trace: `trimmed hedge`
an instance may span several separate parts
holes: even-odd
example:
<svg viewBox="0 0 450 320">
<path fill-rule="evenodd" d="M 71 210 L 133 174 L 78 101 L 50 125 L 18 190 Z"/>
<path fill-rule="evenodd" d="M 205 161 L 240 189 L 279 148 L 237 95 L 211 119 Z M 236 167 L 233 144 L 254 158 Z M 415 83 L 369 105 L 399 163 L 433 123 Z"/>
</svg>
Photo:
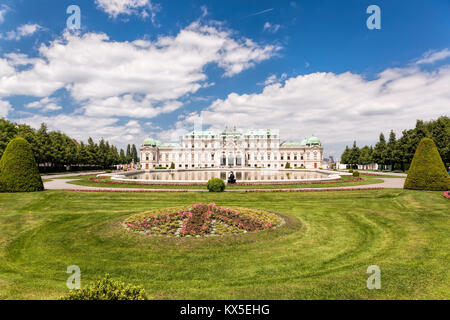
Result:
<svg viewBox="0 0 450 320">
<path fill-rule="evenodd" d="M 355 177 L 359 177 L 360 174 L 359 171 L 355 170 L 354 172 L 353 170 L 353 176 Z"/>
<path fill-rule="evenodd" d="M 90 285 L 83 289 L 76 290 L 71 290 L 67 296 L 59 298 L 62 300 L 148 300 L 144 289 L 140 286 L 136 286 L 124 283 L 124 282 L 112 280 L 108 274 L 104 278 Z"/>
<path fill-rule="evenodd" d="M 450 179 L 433 140 L 429 138 L 423 138 L 420 142 L 415 153 L 408 172 L 404 187 L 405 189 L 426 190 L 445 191 L 449 189 L 450 183 Z"/>
<path fill-rule="evenodd" d="M 43 184 L 30 144 L 25 139 L 21 138 L 15 138 L 10 141 L 6 148 L 0 161 L 0 191 L 5 192 L 32 192 L 45 190 Z"/>
<path fill-rule="evenodd" d="M 225 184 L 223 180 L 218 178 L 212 178 L 214 179 L 210 179 L 207 184 L 207 188 L 209 191 L 210 192 L 223 192 L 225 189 Z"/>
</svg>

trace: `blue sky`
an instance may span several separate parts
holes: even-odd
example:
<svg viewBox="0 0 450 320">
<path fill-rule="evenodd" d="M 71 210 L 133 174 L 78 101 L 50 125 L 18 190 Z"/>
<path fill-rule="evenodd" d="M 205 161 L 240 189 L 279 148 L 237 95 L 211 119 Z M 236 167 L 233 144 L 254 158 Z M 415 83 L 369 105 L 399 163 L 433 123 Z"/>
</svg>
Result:
<svg viewBox="0 0 450 320">
<path fill-rule="evenodd" d="M 235 125 L 241 128 L 276 128 L 285 139 L 298 140 L 313 134 L 319 136 L 325 146 L 325 154 L 339 155 L 345 145 L 356 139 L 359 144 L 376 142 L 379 132 L 394 129 L 397 133 L 414 125 L 416 119 L 428 120 L 450 112 L 450 42 L 449 1 L 229 1 L 86 0 L 82 1 L 16 0 L 0 2 L 0 116 L 35 126 L 44 121 L 53 129 L 57 129 L 82 140 L 103 137 L 120 146 L 129 143 L 139 143 L 147 134 L 170 142 L 184 132 L 200 125 L 219 129 L 227 125 Z M 68 33 L 66 29 L 66 7 L 76 3 L 81 9 L 81 31 Z M 366 7 L 376 3 L 381 9 L 381 30 L 368 30 Z"/>
</svg>

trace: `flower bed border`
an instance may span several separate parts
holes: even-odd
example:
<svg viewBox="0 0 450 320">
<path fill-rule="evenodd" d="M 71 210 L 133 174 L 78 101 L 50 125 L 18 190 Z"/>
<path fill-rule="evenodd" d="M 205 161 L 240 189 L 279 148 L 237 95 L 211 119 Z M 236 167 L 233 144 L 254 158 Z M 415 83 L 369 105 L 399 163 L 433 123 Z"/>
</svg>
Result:
<svg viewBox="0 0 450 320">
<path fill-rule="evenodd" d="M 354 191 L 377 190 L 382 190 L 386 188 L 382 187 L 341 187 L 336 187 L 332 188 L 302 188 L 280 189 L 236 189 L 232 191 L 225 191 L 228 192 L 244 192 L 248 193 L 269 192 L 305 192 L 328 191 Z M 200 192 L 207 192 L 208 190 L 177 189 L 126 189 L 117 188 L 113 189 L 61 189 L 64 191 L 87 192 L 116 192 L 139 193 L 165 193 L 163 192 L 172 193 Z"/>
<path fill-rule="evenodd" d="M 356 182 L 364 180 L 362 177 L 352 177 L 352 179 L 346 180 L 341 180 L 319 181 L 303 181 L 275 182 L 263 183 L 239 182 L 233 185 L 238 186 L 243 186 L 266 185 L 296 185 L 319 184 L 346 183 L 351 182 Z M 145 182 L 136 182 L 104 180 L 108 177 L 95 177 L 87 179 L 91 182 L 100 183 L 114 184 L 135 185 L 146 185 L 181 186 L 205 186 L 205 183 L 201 182 L 195 183 L 179 183 L 153 182 L 149 183 Z"/>
</svg>

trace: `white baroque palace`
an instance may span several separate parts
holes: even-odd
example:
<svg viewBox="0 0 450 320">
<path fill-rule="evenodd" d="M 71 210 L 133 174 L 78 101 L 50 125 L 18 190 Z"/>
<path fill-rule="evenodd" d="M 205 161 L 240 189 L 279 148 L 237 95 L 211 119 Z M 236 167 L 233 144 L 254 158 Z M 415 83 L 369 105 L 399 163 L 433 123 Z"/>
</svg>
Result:
<svg viewBox="0 0 450 320">
<path fill-rule="evenodd" d="M 157 167 L 163 167 L 170 168 L 173 162 L 175 169 L 210 168 L 230 167 L 241 168 L 245 167 L 270 168 L 285 168 L 288 162 L 292 168 L 301 167 L 309 169 L 322 167 L 323 155 L 323 148 L 319 139 L 313 136 L 300 142 L 288 141 L 280 143 L 280 138 L 277 130 L 250 130 L 244 133 L 234 129 L 226 129 L 222 132 L 206 131 L 193 131 L 186 134 L 181 138 L 181 143 L 165 143 L 149 138 L 145 139 L 140 149 L 141 157 L 141 169 L 146 170 L 151 170 Z"/>
</svg>

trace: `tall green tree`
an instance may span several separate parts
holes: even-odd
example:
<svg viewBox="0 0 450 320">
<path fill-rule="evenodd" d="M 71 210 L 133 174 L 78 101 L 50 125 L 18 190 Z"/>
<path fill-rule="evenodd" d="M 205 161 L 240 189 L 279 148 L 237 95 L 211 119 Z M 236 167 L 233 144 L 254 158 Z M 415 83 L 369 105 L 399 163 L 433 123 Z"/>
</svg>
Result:
<svg viewBox="0 0 450 320">
<path fill-rule="evenodd" d="M 132 159 L 135 162 L 133 163 L 137 163 L 139 162 L 139 158 L 136 146 L 137 145 L 133 144 L 132 147 L 131 151 Z"/>
<path fill-rule="evenodd" d="M 350 151 L 349 158 L 348 160 L 350 165 L 352 165 L 352 167 L 357 167 L 359 161 L 360 155 L 360 151 L 358 147 L 357 146 L 356 141 L 354 141 L 352 149 Z"/>
<path fill-rule="evenodd" d="M 386 163 L 390 165 L 393 171 L 396 166 L 396 165 L 401 163 L 401 156 L 399 148 L 397 143 L 396 136 L 393 130 L 391 130 L 388 142 L 386 146 Z"/>
<path fill-rule="evenodd" d="M 347 145 L 342 155 L 341 156 L 341 163 L 348 164 L 349 164 L 350 154 L 350 149 Z"/>
<path fill-rule="evenodd" d="M 131 147 L 129 143 L 127 146 L 126 156 L 127 164 L 131 163 L 132 160 Z"/>
<path fill-rule="evenodd" d="M 375 146 L 372 157 L 373 157 L 374 162 L 378 164 L 379 166 L 382 165 L 386 164 L 386 157 L 387 145 L 384 134 L 380 132 L 379 141 Z"/>
<path fill-rule="evenodd" d="M 360 149 L 360 154 L 358 164 L 364 165 L 368 165 L 372 163 L 373 163 L 372 155 L 373 151 L 373 148 L 368 146 L 364 146 L 364 147 Z"/>
<path fill-rule="evenodd" d="M 13 123 L 2 118 L 0 118 L 0 159 L 10 140 L 12 140 L 18 133 L 18 126 Z"/>
<path fill-rule="evenodd" d="M 122 148 L 120 151 L 120 157 L 119 155 L 120 159 L 120 164 L 125 164 L 127 161 L 124 150 Z"/>
</svg>

